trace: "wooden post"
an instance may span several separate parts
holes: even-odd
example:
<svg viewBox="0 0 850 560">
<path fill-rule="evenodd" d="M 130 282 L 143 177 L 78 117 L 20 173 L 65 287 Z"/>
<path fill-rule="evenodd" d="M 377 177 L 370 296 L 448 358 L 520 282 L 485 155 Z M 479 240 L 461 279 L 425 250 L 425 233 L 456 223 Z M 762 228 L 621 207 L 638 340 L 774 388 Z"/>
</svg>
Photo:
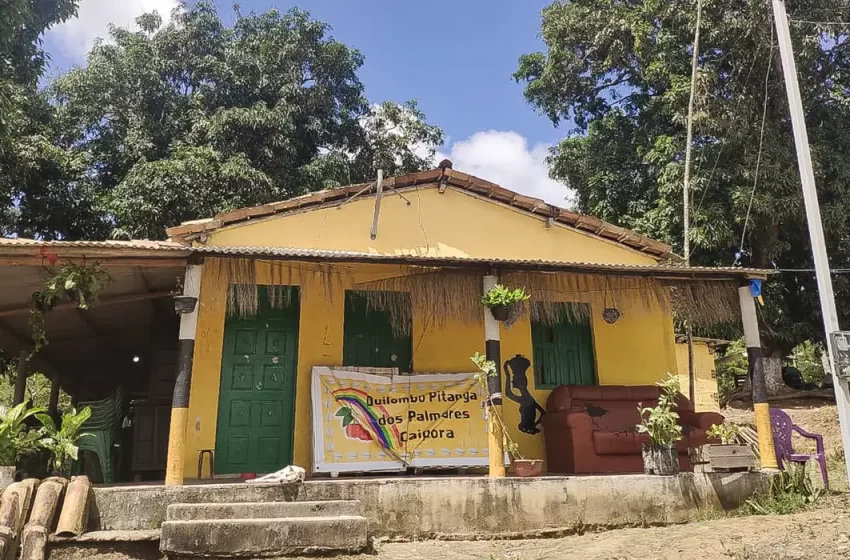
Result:
<svg viewBox="0 0 850 560">
<path fill-rule="evenodd" d="M 192 311 L 181 316 L 177 373 L 173 396 L 165 481 L 166 486 L 183 485 L 184 479 L 185 445 L 193 359 L 198 313 L 201 302 L 197 301 Z M 199 299 L 202 271 L 202 265 L 188 265 L 185 274 L 183 295 Z"/>
<path fill-rule="evenodd" d="M 55 418 L 58 414 L 58 405 L 61 387 L 61 385 L 58 374 L 54 374 L 51 378 L 51 389 L 48 402 L 48 414 Z"/>
<path fill-rule="evenodd" d="M 750 288 L 749 281 L 744 285 L 739 287 L 739 299 L 747 349 L 748 362 L 752 380 L 752 394 L 756 425 L 759 443 L 760 461 L 762 468 L 774 469 L 778 468 L 771 427 L 769 406 L 767 396 L 758 322 L 754 300 Z"/>
<path fill-rule="evenodd" d="M 13 401 L 13 405 L 17 405 L 23 403 L 26 396 L 26 382 L 28 374 L 29 362 L 29 352 L 25 351 L 21 351 L 19 354 L 19 359 L 17 369 L 14 391 Z"/>
<path fill-rule="evenodd" d="M 489 405 L 501 414 L 503 396 L 501 388 L 500 325 L 489 310 L 485 309 L 484 314 L 486 359 L 495 363 L 495 375 L 488 377 L 487 382 Z M 504 457 L 504 436 L 501 424 L 492 412 L 488 417 L 488 433 L 489 475 L 492 479 L 505 477 L 506 473 Z M 483 290 L 485 294 L 498 283 L 498 278 L 494 273 L 483 277 Z"/>
</svg>

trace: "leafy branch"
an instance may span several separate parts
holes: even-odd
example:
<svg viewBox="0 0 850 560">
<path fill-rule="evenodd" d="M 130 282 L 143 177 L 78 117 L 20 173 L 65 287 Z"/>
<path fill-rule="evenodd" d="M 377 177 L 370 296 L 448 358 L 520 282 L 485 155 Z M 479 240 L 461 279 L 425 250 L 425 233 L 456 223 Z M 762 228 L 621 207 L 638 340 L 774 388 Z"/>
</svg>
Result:
<svg viewBox="0 0 850 560">
<path fill-rule="evenodd" d="M 484 402 L 488 416 L 495 419 L 502 433 L 506 449 L 510 455 L 516 459 L 523 459 L 523 457 L 519 452 L 518 445 L 510 436 L 499 408 L 495 406 L 488 397 Z M 488 391 L 487 384 L 488 379 L 497 375 L 496 366 L 495 362 L 487 359 L 477 351 L 470 359 L 478 367 L 479 371 L 475 373 L 474 378 L 481 386 L 486 395 Z"/>
</svg>

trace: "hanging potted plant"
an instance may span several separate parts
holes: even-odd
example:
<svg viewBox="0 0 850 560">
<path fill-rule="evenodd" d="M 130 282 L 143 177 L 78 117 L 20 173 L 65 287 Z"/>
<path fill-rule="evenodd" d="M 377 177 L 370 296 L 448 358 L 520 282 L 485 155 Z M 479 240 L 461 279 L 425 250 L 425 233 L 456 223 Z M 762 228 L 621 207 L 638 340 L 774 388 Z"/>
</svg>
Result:
<svg viewBox="0 0 850 560">
<path fill-rule="evenodd" d="M 26 426 L 26 421 L 29 417 L 45 412 L 44 408 L 29 408 L 29 403 L 25 402 L 10 408 L 0 407 L 0 489 L 4 488 L 14 481 L 17 464 L 19 459 L 38 450 L 40 434 L 35 430 L 31 430 Z"/>
<path fill-rule="evenodd" d="M 530 299 L 531 296 L 525 292 L 524 288 L 520 288 L 510 289 L 504 286 L 497 284 L 481 297 L 481 303 L 485 306 L 489 308 L 494 318 L 498 321 L 507 321 L 519 305 Z"/>
<path fill-rule="evenodd" d="M 517 443 L 511 438 L 498 408 L 492 405 L 489 400 L 485 400 L 486 413 L 492 416 L 500 427 L 505 441 L 505 449 L 511 457 L 511 464 L 515 474 L 519 477 L 529 477 L 540 476 L 542 472 L 543 461 L 538 459 L 526 459 L 519 453 Z M 487 378 L 496 375 L 496 367 L 495 362 L 488 360 L 477 351 L 471 358 L 479 370 L 474 376 L 482 387 L 483 391 L 487 394 Z"/>
<path fill-rule="evenodd" d="M 50 268 L 48 277 L 44 282 L 39 290 L 33 293 L 31 297 L 30 322 L 33 340 L 35 341 L 34 354 L 47 344 L 47 339 L 45 327 L 45 314 L 51 311 L 63 300 L 70 300 L 80 309 L 87 309 L 96 304 L 99 291 L 108 283 L 109 277 L 100 264 L 96 262 L 90 265 L 70 263 L 65 264 L 58 268 Z"/>
<path fill-rule="evenodd" d="M 661 388 L 661 393 L 656 407 L 643 407 L 639 404 L 638 409 L 642 422 L 636 426 L 638 432 L 648 434 L 651 442 L 643 445 L 642 450 L 645 474 L 670 475 L 676 475 L 679 471 L 678 453 L 675 444 L 682 439 L 682 427 L 678 424 L 679 416 L 677 412 L 676 398 L 679 392 L 679 380 L 668 372 L 667 378 L 655 384 Z"/>
</svg>

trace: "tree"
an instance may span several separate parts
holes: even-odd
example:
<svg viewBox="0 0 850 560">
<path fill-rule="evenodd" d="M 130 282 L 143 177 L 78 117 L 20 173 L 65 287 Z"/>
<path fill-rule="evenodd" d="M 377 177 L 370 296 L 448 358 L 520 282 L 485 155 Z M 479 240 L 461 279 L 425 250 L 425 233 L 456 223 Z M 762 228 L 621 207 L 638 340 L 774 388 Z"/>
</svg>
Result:
<svg viewBox="0 0 850 560">
<path fill-rule="evenodd" d="M 682 199 L 685 132 L 696 9 L 696 0 L 576 0 L 554 3 L 543 11 L 542 34 L 548 52 L 523 55 L 514 79 L 525 84 L 526 100 L 557 124 L 572 121 L 576 127 L 550 154 L 550 173 L 576 190 L 580 210 L 682 247 Z M 694 131 L 692 261 L 696 264 L 728 266 L 734 262 L 766 268 L 811 269 L 812 265 L 794 146 L 770 4 L 737 0 L 704 0 Z M 817 25 L 796 22 L 792 33 L 832 267 L 846 267 L 850 256 L 850 161 L 845 157 L 850 147 L 850 33 L 850 25 Z M 785 356 L 800 341 L 823 336 L 814 275 L 807 272 L 780 274 L 765 286 L 766 307 L 762 308 L 763 343 L 773 357 Z M 789 4 L 790 18 L 800 21 L 823 21 L 850 8 L 848 0 L 814 0 Z M 843 276 L 833 277 L 839 302 L 850 296 L 850 286 Z M 839 312 L 846 322 L 850 307 L 839 305 Z"/>
<path fill-rule="evenodd" d="M 48 183 L 55 179 L 57 169 L 69 164 L 51 143 L 44 130 L 45 118 L 50 112 L 44 100 L 37 92 L 38 81 L 42 74 L 47 57 L 41 47 L 41 35 L 48 27 L 74 16 L 78 0 L 7 0 L 0 5 L 0 234 L 12 233 L 7 226 L 16 220 L 20 210 L 20 202 L 17 195 L 22 186 L 26 187 L 34 176 L 44 177 L 44 182 Z"/>
<path fill-rule="evenodd" d="M 45 129 L 34 133 L 35 138 L 57 148 L 55 153 L 40 149 L 39 155 L 55 156 L 34 169 L 32 180 L 23 180 L 11 206 L 14 221 L 5 229 L 22 235 L 65 238 L 106 236 L 162 238 L 166 227 L 233 208 L 279 200 L 320 188 L 373 179 L 379 167 L 387 174 L 419 170 L 429 165 L 443 137 L 440 129 L 427 123 L 414 102 L 369 105 L 357 73 L 364 60 L 359 52 L 331 38 L 328 26 L 298 9 L 237 16 L 233 27 L 224 26 L 212 0 L 205 0 L 175 10 L 166 26 L 156 12 L 138 18 L 139 31 L 112 27 L 109 42 L 99 42 L 89 53 L 87 67 L 74 69 L 50 84 Z"/>
</svg>

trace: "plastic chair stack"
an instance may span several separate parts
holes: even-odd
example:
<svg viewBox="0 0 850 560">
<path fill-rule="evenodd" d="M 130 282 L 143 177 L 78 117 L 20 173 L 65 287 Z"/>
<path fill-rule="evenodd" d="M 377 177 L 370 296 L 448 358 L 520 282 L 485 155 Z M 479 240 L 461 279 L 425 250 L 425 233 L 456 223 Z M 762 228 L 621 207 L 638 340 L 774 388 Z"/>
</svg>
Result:
<svg viewBox="0 0 850 560">
<path fill-rule="evenodd" d="M 89 451 L 97 454 L 100 464 L 103 477 L 105 483 L 115 483 L 115 474 L 112 457 L 112 451 L 113 447 L 120 437 L 121 422 L 125 413 L 125 396 L 123 387 L 119 386 L 114 395 L 98 401 L 82 402 L 78 404 L 77 409 L 81 410 L 88 406 L 91 410 L 91 416 L 80 429 L 80 433 L 92 434 L 80 439 L 78 443 L 80 451 Z"/>
</svg>

